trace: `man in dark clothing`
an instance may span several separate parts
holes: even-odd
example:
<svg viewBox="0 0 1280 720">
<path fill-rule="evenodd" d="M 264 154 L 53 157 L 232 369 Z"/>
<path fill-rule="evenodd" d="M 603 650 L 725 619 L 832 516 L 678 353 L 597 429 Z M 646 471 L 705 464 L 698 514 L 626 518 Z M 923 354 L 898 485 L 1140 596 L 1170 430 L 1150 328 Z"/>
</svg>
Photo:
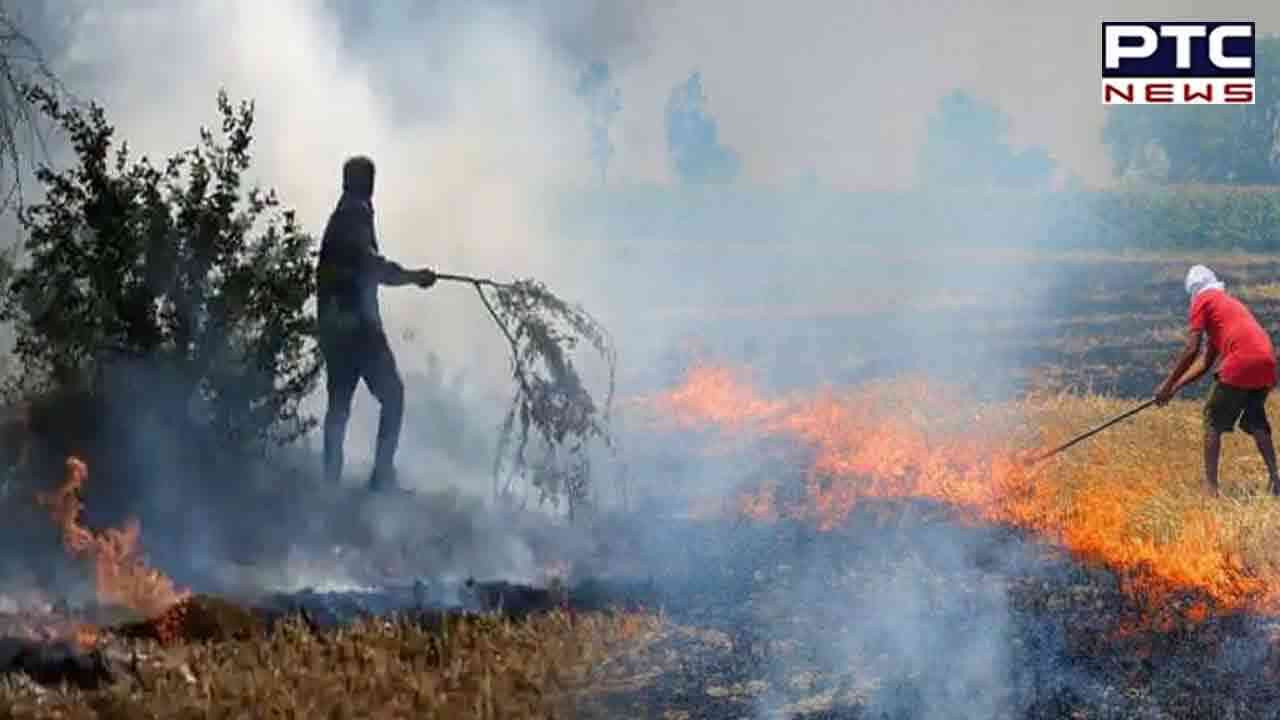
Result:
<svg viewBox="0 0 1280 720">
<path fill-rule="evenodd" d="M 334 485 L 341 482 L 344 442 L 355 388 L 362 378 L 381 406 L 374 466 L 369 488 L 379 490 L 395 487 L 394 462 L 403 418 L 404 387 L 382 325 L 378 303 L 378 285 L 431 287 L 437 278 L 431 269 L 408 270 L 379 254 L 372 203 L 375 169 L 371 159 L 361 156 L 348 159 L 343 167 L 343 193 L 324 230 L 317 273 L 319 345 L 326 364 L 328 403 L 324 426 L 324 468 L 326 480 Z"/>
</svg>

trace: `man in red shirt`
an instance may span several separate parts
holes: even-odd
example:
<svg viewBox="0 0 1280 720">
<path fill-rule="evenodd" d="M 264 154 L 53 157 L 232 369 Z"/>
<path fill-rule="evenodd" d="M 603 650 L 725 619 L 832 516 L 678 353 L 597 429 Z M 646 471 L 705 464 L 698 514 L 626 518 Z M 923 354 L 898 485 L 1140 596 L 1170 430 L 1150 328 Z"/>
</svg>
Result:
<svg viewBox="0 0 1280 720">
<path fill-rule="evenodd" d="M 1164 406 L 1181 388 L 1197 381 L 1221 360 L 1204 407 L 1204 473 L 1209 492 L 1218 493 L 1218 469 L 1221 433 L 1232 431 L 1236 425 L 1252 436 L 1268 470 L 1271 492 L 1280 496 L 1280 476 L 1265 407 L 1267 395 L 1277 382 L 1277 364 L 1272 343 L 1267 333 L 1244 304 L 1226 293 L 1224 284 L 1204 265 L 1195 265 L 1188 273 L 1184 286 L 1191 297 L 1187 341 L 1168 377 L 1156 390 L 1156 403 Z M 1208 344 L 1202 343 L 1207 333 Z"/>
</svg>

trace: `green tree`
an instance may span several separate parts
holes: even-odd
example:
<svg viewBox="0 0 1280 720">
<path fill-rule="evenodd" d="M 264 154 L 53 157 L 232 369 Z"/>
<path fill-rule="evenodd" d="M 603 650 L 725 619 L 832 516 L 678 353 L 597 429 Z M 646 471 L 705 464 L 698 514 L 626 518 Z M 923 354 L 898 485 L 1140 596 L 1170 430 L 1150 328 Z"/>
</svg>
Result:
<svg viewBox="0 0 1280 720">
<path fill-rule="evenodd" d="M 1102 136 L 1111 157 L 1116 176 L 1135 174 L 1167 183 L 1266 184 L 1280 182 L 1280 38 L 1275 35 L 1259 39 L 1256 48 L 1256 103 L 1252 105 L 1184 105 L 1172 106 L 1150 105 L 1114 106 L 1108 109 Z"/>
<path fill-rule="evenodd" d="M 928 122 L 927 136 L 918 161 L 919 176 L 924 184 L 938 186 L 1006 186 L 1031 187 L 1047 185 L 1058 166 L 1046 149 L 1036 146 L 1015 152 L 1006 138 L 1011 124 L 1006 114 L 993 104 L 964 90 L 956 89 L 942 98 Z"/>
<path fill-rule="evenodd" d="M 666 131 L 668 151 L 677 174 L 684 182 L 692 184 L 724 184 L 732 182 L 740 172 L 741 162 L 737 152 L 723 144 L 718 134 L 718 123 L 709 112 L 700 72 L 694 72 L 685 82 L 678 85 L 671 91 L 666 108 Z"/>
<path fill-rule="evenodd" d="M 607 182 L 608 168 L 616 150 L 609 135 L 614 118 L 622 108 L 620 92 L 613 80 L 608 63 L 598 62 L 591 64 L 582 74 L 576 94 L 587 103 L 589 108 L 589 129 L 591 136 L 591 155 L 599 173 L 602 186 Z"/>
<path fill-rule="evenodd" d="M 61 172 L 44 165 L 36 174 L 46 196 L 20 213 L 26 259 L 6 288 L 1 317 L 15 324 L 17 352 L 29 390 L 81 388 L 104 392 L 104 368 L 121 353 L 156 383 L 132 399 L 140 412 L 160 412 L 162 421 L 202 431 L 221 448 L 264 448 L 269 440 L 287 443 L 308 430 L 314 421 L 300 412 L 300 402 L 313 388 L 319 367 L 308 345 L 311 320 L 304 308 L 314 290 L 313 243 L 272 191 L 244 187 L 242 177 L 251 163 L 253 104 L 244 102 L 235 107 L 222 92 L 217 98 L 221 132 L 201 129 L 200 143 L 157 166 L 145 158 L 132 160 L 126 144 L 114 144 L 115 132 L 96 103 L 85 109 L 63 107 L 52 92 L 30 89 L 28 100 L 67 134 L 79 165 Z"/>
<path fill-rule="evenodd" d="M 42 149 L 38 114 L 29 101 L 25 89 L 30 83 L 39 82 L 54 92 L 62 92 L 61 84 L 48 66 L 41 48 L 18 23 L 10 3 L 0 0 L 0 187 L 0 210 L 8 210 L 14 204 L 21 204 L 22 181 L 25 170 L 23 158 L 39 153 Z M 0 265 L 8 263 L 0 260 Z"/>
</svg>

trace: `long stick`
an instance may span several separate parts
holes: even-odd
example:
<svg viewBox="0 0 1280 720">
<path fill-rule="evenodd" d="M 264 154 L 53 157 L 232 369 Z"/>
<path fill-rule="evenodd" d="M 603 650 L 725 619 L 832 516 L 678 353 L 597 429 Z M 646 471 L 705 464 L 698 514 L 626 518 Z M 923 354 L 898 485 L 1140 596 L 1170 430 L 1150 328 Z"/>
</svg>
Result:
<svg viewBox="0 0 1280 720">
<path fill-rule="evenodd" d="M 484 285 L 496 287 L 507 287 L 507 284 L 497 282 L 491 279 L 465 275 L 445 273 L 436 273 L 436 278 L 440 280 L 447 280 L 467 283 L 475 285 Z"/>
<path fill-rule="evenodd" d="M 1087 431 L 1052 449 L 1031 458 L 1028 462 L 1035 463 L 1047 459 L 1104 430 L 1119 422 L 1124 420 L 1153 405 L 1156 401 L 1152 398 L 1138 406 L 1123 413 L 1092 429 Z"/>
</svg>

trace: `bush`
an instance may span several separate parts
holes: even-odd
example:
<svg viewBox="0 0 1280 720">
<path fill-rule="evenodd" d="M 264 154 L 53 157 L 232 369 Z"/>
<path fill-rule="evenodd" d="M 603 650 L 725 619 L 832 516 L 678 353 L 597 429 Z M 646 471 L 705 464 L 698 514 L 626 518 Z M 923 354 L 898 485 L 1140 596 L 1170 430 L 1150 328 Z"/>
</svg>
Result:
<svg viewBox="0 0 1280 720">
<path fill-rule="evenodd" d="M 191 427 L 223 449 L 243 450 L 296 439 L 315 423 L 300 411 L 300 402 L 313 389 L 319 367 L 308 345 L 310 318 L 303 308 L 314 291 L 313 239 L 301 231 L 291 210 L 283 209 L 274 192 L 244 187 L 241 175 L 249 169 L 254 107 L 248 101 L 235 106 L 219 92 L 220 134 L 202 128 L 198 145 L 159 164 L 131 158 L 126 143 L 117 147 L 102 107 L 66 108 L 49 91 L 29 89 L 29 100 L 68 134 L 78 165 L 61 173 L 45 166 L 36 173 L 45 198 L 21 212 L 25 257 L 6 287 L 1 318 L 14 323 L 23 391 L 43 392 L 76 388 L 95 395 L 110 394 L 114 370 L 123 358 L 136 384 L 122 390 L 131 411 L 151 413 L 167 426 Z"/>
</svg>

